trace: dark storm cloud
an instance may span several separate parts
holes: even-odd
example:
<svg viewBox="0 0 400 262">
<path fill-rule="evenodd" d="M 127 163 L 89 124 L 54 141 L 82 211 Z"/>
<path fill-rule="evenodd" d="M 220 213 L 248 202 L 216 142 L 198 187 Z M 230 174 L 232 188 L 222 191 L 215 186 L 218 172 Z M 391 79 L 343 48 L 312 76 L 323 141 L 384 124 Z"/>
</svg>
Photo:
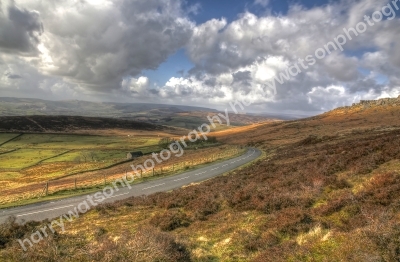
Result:
<svg viewBox="0 0 400 262">
<path fill-rule="evenodd" d="M 50 87 L 46 84 L 34 81 L 37 92 L 40 87 L 55 92 L 65 93 L 60 89 L 76 86 L 71 92 L 76 94 L 78 90 L 87 94 L 106 93 L 117 91 L 124 92 L 122 83 L 125 78 L 140 76 L 141 71 L 148 69 L 155 69 L 171 55 L 184 46 L 190 38 L 195 25 L 187 16 L 188 5 L 176 0 L 167 0 L 163 1 L 153 0 L 139 1 L 117 0 L 80 1 L 70 0 L 60 1 L 0 0 L 0 60 L 6 61 L 4 67 L 0 67 L 0 74 L 9 79 L 16 79 L 16 75 L 5 76 L 5 72 L 21 71 L 19 75 L 31 75 L 23 73 L 22 69 L 28 70 L 35 68 L 43 77 L 58 78 L 59 82 Z M 18 59 L 18 55 L 28 55 L 34 58 L 25 62 L 26 66 L 21 67 L 22 60 Z M 3 81 L 2 86 L 15 86 L 11 82 Z"/>
<path fill-rule="evenodd" d="M 217 85 L 217 81 L 216 78 L 211 78 L 206 80 L 205 79 L 204 84 L 211 87 L 215 87 Z"/>
<path fill-rule="evenodd" d="M 12 53 L 22 53 L 31 54 L 37 52 L 37 45 L 40 40 L 40 36 L 44 31 L 40 16 L 38 12 L 17 7 L 14 2 L 9 2 L 8 7 L 4 2 L 0 2 L 1 9 L 0 16 L 0 49 Z"/>
<path fill-rule="evenodd" d="M 384 85 L 379 84 L 373 79 L 368 79 L 362 78 L 355 82 L 351 83 L 348 87 L 349 92 L 353 94 L 359 92 L 365 92 L 372 91 L 377 94 L 379 94 L 381 90 L 385 89 L 384 88 Z"/>
<path fill-rule="evenodd" d="M 236 99 L 246 99 L 253 102 L 259 108 L 264 104 L 266 109 L 305 111 L 329 110 L 334 107 L 353 103 L 360 99 L 373 99 L 382 96 L 397 96 L 400 92 L 400 42 L 398 36 L 400 32 L 400 19 L 384 20 L 345 45 L 346 52 L 336 51 L 301 73 L 277 86 L 277 93 L 261 92 L 268 82 L 302 57 L 313 54 L 339 34 L 343 34 L 343 27 L 354 27 L 363 17 L 387 4 L 388 0 L 350 0 L 332 1 L 326 5 L 309 9 L 296 4 L 292 5 L 287 13 L 278 15 L 269 12 L 253 14 L 245 10 L 232 21 L 224 19 L 212 19 L 197 26 L 190 18 L 189 12 L 196 12 L 183 0 L 83 0 L 43 1 L 21 0 L 0 0 L 0 93 L 5 94 L 15 93 L 20 94 L 33 93 L 58 99 L 73 96 L 77 98 L 90 97 L 124 99 L 128 100 L 180 102 L 222 106 Z M 142 75 L 143 70 L 156 69 L 170 56 L 185 47 L 185 53 L 194 65 L 192 69 L 180 72 L 181 77 L 172 77 L 164 84 L 157 86 L 148 78 Z M 268 1 L 260 0 L 256 3 L 261 9 Z"/>
<path fill-rule="evenodd" d="M 136 76 L 146 69 L 155 69 L 171 55 L 184 45 L 191 36 L 193 24 L 185 17 L 179 1 L 158 1 L 154 0 L 142 1 L 115 0 L 112 5 L 105 5 L 104 7 L 95 9 L 87 3 L 78 7 L 73 5 L 66 11 L 61 19 L 52 13 L 45 13 L 46 20 L 55 21 L 49 25 L 49 29 L 55 36 L 50 50 L 53 60 L 53 67 L 49 69 L 49 73 L 61 76 L 72 82 L 94 89 L 103 91 L 120 88 L 122 79 L 128 76 Z"/>
<path fill-rule="evenodd" d="M 8 77 L 6 78 L 13 79 L 18 79 L 23 78 L 21 76 L 17 74 L 8 73 L 4 74 Z"/>
</svg>

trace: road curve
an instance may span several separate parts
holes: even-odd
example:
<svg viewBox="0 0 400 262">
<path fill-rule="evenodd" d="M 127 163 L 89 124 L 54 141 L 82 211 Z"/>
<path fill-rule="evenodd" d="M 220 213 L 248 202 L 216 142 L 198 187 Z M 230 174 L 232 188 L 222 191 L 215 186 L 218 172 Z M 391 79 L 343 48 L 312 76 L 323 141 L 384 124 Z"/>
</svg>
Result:
<svg viewBox="0 0 400 262">
<path fill-rule="evenodd" d="M 131 185 L 131 190 L 127 187 L 121 188 L 114 195 L 101 203 L 111 203 L 120 200 L 126 199 L 133 196 L 150 195 L 159 192 L 164 192 L 179 188 L 186 185 L 207 180 L 233 170 L 250 162 L 261 156 L 261 151 L 251 147 L 246 153 L 238 157 L 231 159 L 202 168 L 183 173 L 178 175 L 161 178 L 139 184 Z M 9 216 L 15 216 L 18 222 L 23 223 L 27 221 L 41 221 L 45 219 L 52 219 L 60 216 L 75 208 L 80 203 L 88 198 L 88 195 L 83 196 L 73 197 L 57 201 L 45 202 L 24 206 L 2 210 L 0 208 L 0 224 L 5 222 Z M 89 196 L 93 196 L 95 194 L 90 194 Z"/>
</svg>

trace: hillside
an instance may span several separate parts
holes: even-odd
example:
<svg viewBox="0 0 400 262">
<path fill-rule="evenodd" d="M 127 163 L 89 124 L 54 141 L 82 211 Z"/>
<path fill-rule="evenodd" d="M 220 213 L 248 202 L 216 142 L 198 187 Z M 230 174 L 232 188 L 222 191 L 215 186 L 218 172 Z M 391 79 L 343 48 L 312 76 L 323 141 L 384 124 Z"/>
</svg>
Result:
<svg viewBox="0 0 400 262">
<path fill-rule="evenodd" d="M 0 97 L 0 116 L 78 116 L 91 117 L 114 118 L 119 118 L 132 121 L 143 122 L 160 125 L 165 125 L 188 129 L 193 129 L 207 122 L 207 115 L 215 115 L 218 111 L 213 109 L 201 107 L 176 105 L 154 104 L 136 103 L 132 104 L 128 103 L 103 103 L 83 101 L 51 101 L 36 99 L 8 98 Z M 232 125 L 239 126 L 255 123 L 262 121 L 272 121 L 278 117 L 246 115 L 232 115 Z"/>
<path fill-rule="evenodd" d="M 141 130 L 162 130 L 164 127 L 147 123 L 117 119 L 73 116 L 9 116 L 7 117 L 0 117 L 0 132 L 43 132 L 47 133 L 56 132 L 62 132 L 66 133 L 78 130 L 91 130 L 114 129 Z"/>
<path fill-rule="evenodd" d="M 264 151 L 265 155 L 254 164 L 218 178 L 170 192 L 129 199 L 112 205 L 100 206 L 66 226 L 66 232 L 52 235 L 49 241 L 43 241 L 24 254 L 15 239 L 28 236 L 36 228 L 40 228 L 41 223 L 29 223 L 21 227 L 11 222 L 0 230 L 3 248 L 0 252 L 0 260 L 11 261 L 239 261 L 400 261 L 400 127 L 399 123 L 400 107 L 395 104 L 385 105 L 373 104 L 367 107 L 357 104 L 345 109 L 338 109 L 316 117 L 294 121 L 269 123 L 216 132 L 219 139 L 227 143 L 256 146 Z"/>
<path fill-rule="evenodd" d="M 299 120 L 275 122 L 271 123 L 263 123 L 256 125 L 241 127 L 213 133 L 221 140 L 229 143 L 240 144 L 264 145 L 264 147 L 273 146 L 281 146 L 290 143 L 298 142 L 308 136 L 315 136 L 319 137 L 328 136 L 333 136 L 344 139 L 358 133 L 373 133 L 377 132 L 395 130 L 400 128 L 400 98 L 384 99 L 374 101 L 362 101 L 351 106 L 338 108 L 329 112 L 316 116 Z"/>
<path fill-rule="evenodd" d="M 0 97 L 0 115 L 4 116 L 33 115 L 75 115 L 94 116 L 111 117 L 134 114 L 159 109 L 172 112 L 197 111 L 217 112 L 215 110 L 207 108 L 175 105 L 154 104 L 138 103 L 133 104 L 127 103 L 96 102 L 82 101 L 77 100 L 55 101 L 26 98 L 22 98 Z"/>
</svg>

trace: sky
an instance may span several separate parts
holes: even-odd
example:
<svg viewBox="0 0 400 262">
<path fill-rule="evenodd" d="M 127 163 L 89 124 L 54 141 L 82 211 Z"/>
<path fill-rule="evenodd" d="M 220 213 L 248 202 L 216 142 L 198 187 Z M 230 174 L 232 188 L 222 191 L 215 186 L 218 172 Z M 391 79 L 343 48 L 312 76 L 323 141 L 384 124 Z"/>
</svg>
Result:
<svg viewBox="0 0 400 262">
<path fill-rule="evenodd" d="M 188 105 L 224 109 L 237 100 L 248 104 L 243 113 L 272 113 L 313 115 L 364 100 L 400 96 L 400 16 L 400 0 L 349 0 L 327 1 L 305 0 L 287 1 L 275 0 L 86 0 L 43 1 L 35 0 L 2 0 L 0 4 L 0 97 L 13 97 L 36 98 L 51 100 L 78 100 L 135 103 L 155 103 Z"/>
</svg>

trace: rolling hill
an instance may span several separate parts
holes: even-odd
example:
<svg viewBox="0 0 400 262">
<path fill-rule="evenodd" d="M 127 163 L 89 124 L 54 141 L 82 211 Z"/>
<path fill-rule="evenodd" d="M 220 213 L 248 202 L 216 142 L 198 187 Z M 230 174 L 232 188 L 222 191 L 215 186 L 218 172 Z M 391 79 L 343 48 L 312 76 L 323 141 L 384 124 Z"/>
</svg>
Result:
<svg viewBox="0 0 400 262">
<path fill-rule="evenodd" d="M 28 258 L 32 261 L 54 260 L 63 261 L 70 259 L 82 261 L 91 261 L 109 256 L 120 260 L 155 261 L 367 261 L 400 261 L 400 122 L 400 106 L 395 99 L 375 102 L 362 102 L 349 107 L 337 109 L 315 117 L 293 121 L 266 123 L 217 132 L 219 139 L 229 144 L 256 146 L 264 151 L 264 156 L 251 165 L 214 179 L 167 193 L 160 193 L 145 197 L 137 197 L 96 208 L 66 227 L 66 232 L 52 235 L 48 241 L 43 241 L 24 254 L 11 232 L 18 232 L 18 238 L 26 237 L 42 224 L 38 223 L 28 223 L 23 226 L 12 223 L 2 226 L 0 233 L 4 243 L 0 253 L 0 259 L 15 261 Z"/>
<path fill-rule="evenodd" d="M 90 117 L 117 118 L 139 122 L 145 122 L 160 125 L 165 125 L 188 129 L 194 129 L 208 121 L 206 116 L 215 115 L 219 111 L 213 109 L 201 107 L 174 105 L 152 104 L 138 103 L 134 104 L 126 103 L 109 103 L 105 102 L 101 103 L 84 101 L 50 101 L 37 99 L 11 98 L 0 97 L 0 116 L 77 116 Z M 232 125 L 239 126 L 266 121 L 273 121 L 277 119 L 276 117 L 249 115 L 234 115 L 232 121 Z"/>
<path fill-rule="evenodd" d="M 153 131 L 167 129 L 164 127 L 148 123 L 118 119 L 93 117 L 69 116 L 2 116 L 0 119 L 0 132 L 17 132 L 28 133 L 26 132 L 43 133 L 60 132 L 67 133 L 82 130 L 93 130 L 115 129 L 138 130 L 142 130 Z"/>
</svg>

